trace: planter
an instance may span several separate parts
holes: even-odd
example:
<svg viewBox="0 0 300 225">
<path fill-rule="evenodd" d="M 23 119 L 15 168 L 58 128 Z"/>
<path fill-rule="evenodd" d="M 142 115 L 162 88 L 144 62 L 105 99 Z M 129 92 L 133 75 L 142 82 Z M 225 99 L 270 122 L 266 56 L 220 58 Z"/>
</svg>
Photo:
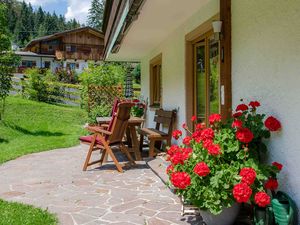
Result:
<svg viewBox="0 0 300 225">
<path fill-rule="evenodd" d="M 181 197 L 182 207 L 182 215 L 192 215 L 190 214 L 197 215 L 201 215 L 203 224 L 210 225 L 233 225 L 239 213 L 240 209 L 240 204 L 236 203 L 234 203 L 231 207 L 227 208 L 224 208 L 222 212 L 218 215 L 215 215 L 207 211 L 202 210 L 190 204 L 182 198 Z"/>
<path fill-rule="evenodd" d="M 240 205 L 236 203 L 229 208 L 224 208 L 221 214 L 217 215 L 214 215 L 208 211 L 204 211 L 200 210 L 200 214 L 202 218 L 206 225 L 233 225 L 239 213 L 240 207 Z"/>
</svg>

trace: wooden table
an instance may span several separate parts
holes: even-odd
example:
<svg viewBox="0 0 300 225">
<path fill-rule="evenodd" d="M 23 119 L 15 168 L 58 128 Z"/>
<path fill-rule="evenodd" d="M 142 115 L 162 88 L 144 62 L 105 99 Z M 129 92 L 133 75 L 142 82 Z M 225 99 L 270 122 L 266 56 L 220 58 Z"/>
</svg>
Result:
<svg viewBox="0 0 300 225">
<path fill-rule="evenodd" d="M 130 144 L 131 142 L 131 147 L 128 147 L 129 152 L 134 152 L 135 156 L 135 159 L 138 161 L 142 160 L 141 153 L 139 150 L 139 140 L 138 140 L 136 127 L 140 127 L 141 125 L 144 121 L 144 119 L 137 117 L 131 117 L 128 121 L 128 125 L 126 133 L 127 139 Z M 108 124 L 111 120 L 112 117 L 97 117 L 96 119 L 99 125 L 100 124 Z"/>
</svg>

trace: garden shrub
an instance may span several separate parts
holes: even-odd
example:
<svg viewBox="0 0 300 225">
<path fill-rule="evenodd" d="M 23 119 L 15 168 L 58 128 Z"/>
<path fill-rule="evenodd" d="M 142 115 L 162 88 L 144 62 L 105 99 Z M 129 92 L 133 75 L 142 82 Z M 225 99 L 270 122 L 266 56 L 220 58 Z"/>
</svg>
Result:
<svg viewBox="0 0 300 225">
<path fill-rule="evenodd" d="M 91 124 L 93 124 L 97 123 L 96 118 L 99 117 L 105 117 L 110 116 L 111 110 L 111 106 L 107 104 L 101 104 L 92 108 L 88 114 L 89 121 L 87 121 Z"/>
<path fill-rule="evenodd" d="M 116 63 L 102 63 L 101 65 L 97 65 L 89 64 L 89 67 L 80 75 L 79 79 L 82 85 L 81 90 L 81 99 L 82 101 L 81 106 L 86 109 L 89 113 L 90 122 L 94 122 L 97 116 L 108 116 L 112 106 L 115 97 L 123 98 L 121 85 L 123 84 L 126 73 L 126 68 L 120 64 Z"/>
</svg>

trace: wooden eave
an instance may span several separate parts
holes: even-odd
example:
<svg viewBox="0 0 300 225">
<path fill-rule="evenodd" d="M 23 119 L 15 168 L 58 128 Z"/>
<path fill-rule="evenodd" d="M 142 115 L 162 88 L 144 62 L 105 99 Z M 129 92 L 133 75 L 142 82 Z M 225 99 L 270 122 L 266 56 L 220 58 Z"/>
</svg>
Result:
<svg viewBox="0 0 300 225">
<path fill-rule="evenodd" d="M 128 14 L 127 14 L 124 22 L 115 42 L 116 43 L 112 43 L 112 40 L 115 35 L 118 26 L 120 21 L 121 16 L 124 10 L 126 5 L 126 1 L 116 0 L 107 0 L 106 3 L 104 13 L 103 25 L 102 29 L 105 35 L 104 40 L 104 45 L 105 47 L 103 53 L 103 58 L 105 59 L 109 53 L 108 50 L 111 44 L 112 46 L 112 52 L 116 52 L 118 51 L 123 40 L 125 36 L 129 30 L 134 20 L 136 20 L 143 5 L 146 0 L 129 0 L 129 4 L 130 6 Z"/>
<path fill-rule="evenodd" d="M 82 28 L 71 29 L 73 30 L 68 30 L 63 32 L 55 33 L 55 34 L 42 37 L 35 39 L 34 39 L 28 43 L 24 49 L 26 50 L 30 48 L 32 46 L 38 43 L 43 41 L 47 41 L 57 39 L 62 37 L 67 34 L 80 32 L 85 31 L 87 31 L 92 34 L 100 38 L 104 39 L 104 34 L 100 31 L 91 27 L 80 27 Z"/>
</svg>

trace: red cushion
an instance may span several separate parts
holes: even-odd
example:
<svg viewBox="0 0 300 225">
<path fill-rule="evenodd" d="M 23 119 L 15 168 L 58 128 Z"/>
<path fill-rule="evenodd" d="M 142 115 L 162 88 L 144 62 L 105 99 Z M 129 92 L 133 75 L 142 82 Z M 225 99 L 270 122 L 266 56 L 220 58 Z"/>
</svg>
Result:
<svg viewBox="0 0 300 225">
<path fill-rule="evenodd" d="M 95 135 L 90 135 L 88 136 L 81 136 L 79 139 L 79 140 L 84 142 L 91 143 L 93 139 L 93 136 Z M 97 136 L 96 140 L 96 144 L 101 144 L 101 142 L 98 136 Z"/>
</svg>

